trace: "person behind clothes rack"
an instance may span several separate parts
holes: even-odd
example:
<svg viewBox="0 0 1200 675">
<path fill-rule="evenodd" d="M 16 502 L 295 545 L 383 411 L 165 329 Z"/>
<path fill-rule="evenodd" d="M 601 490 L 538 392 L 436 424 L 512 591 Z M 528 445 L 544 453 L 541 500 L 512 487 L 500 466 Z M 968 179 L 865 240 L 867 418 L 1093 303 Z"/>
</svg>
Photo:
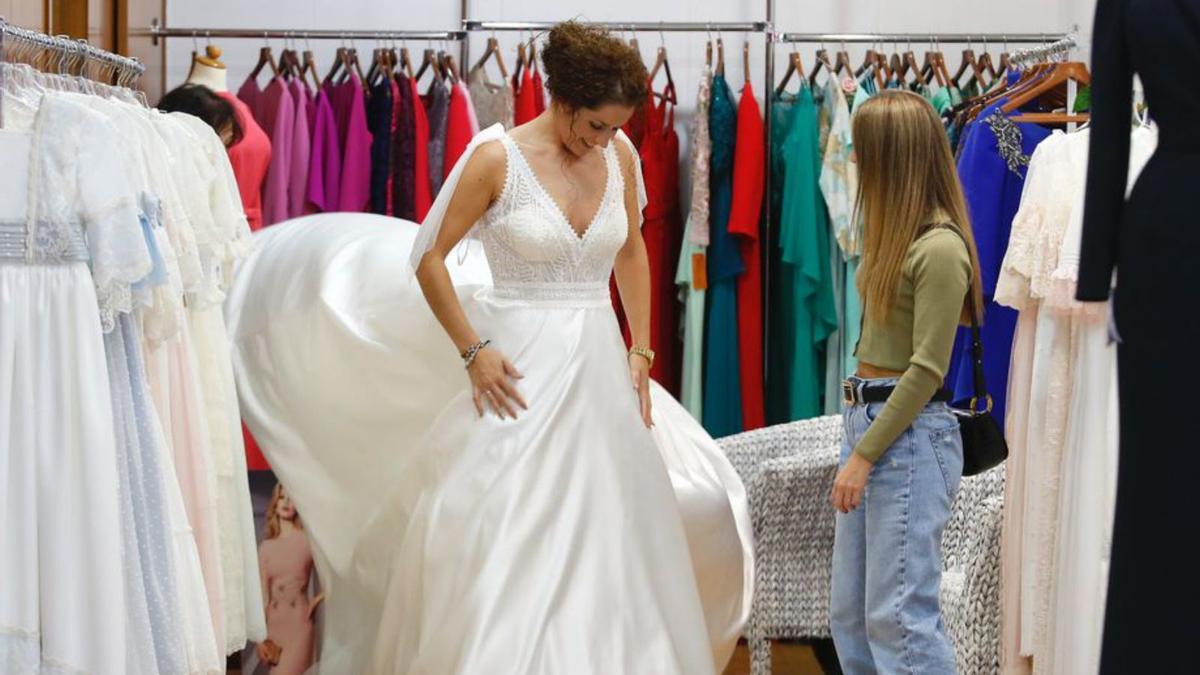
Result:
<svg viewBox="0 0 1200 675">
<path fill-rule="evenodd" d="M 963 457 L 958 421 L 946 405 L 950 393 L 941 388 L 957 329 L 981 305 L 978 257 L 964 198 L 946 135 L 934 109 L 923 97 L 906 91 L 884 91 L 863 105 L 853 121 L 853 138 L 860 178 L 858 201 L 865 223 L 865 250 L 856 282 L 864 302 L 864 323 L 856 354 L 859 360 L 857 375 L 844 382 L 846 441 L 831 498 L 837 513 L 832 576 L 831 629 L 842 667 L 847 673 L 902 672 L 938 675 L 955 673 L 955 657 L 940 612 L 941 538 L 961 476 Z"/>
<path fill-rule="evenodd" d="M 164 112 L 183 112 L 199 118 L 215 130 L 227 149 L 235 145 L 243 138 L 244 133 L 232 104 L 204 85 L 185 83 L 163 95 L 156 108 Z"/>
</svg>

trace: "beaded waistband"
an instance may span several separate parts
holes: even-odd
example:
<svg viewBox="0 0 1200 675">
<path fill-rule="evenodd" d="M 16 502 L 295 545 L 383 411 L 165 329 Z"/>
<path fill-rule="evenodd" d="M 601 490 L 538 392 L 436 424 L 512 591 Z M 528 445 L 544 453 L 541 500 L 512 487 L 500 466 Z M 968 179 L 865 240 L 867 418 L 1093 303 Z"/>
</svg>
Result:
<svg viewBox="0 0 1200 675">
<path fill-rule="evenodd" d="M 49 264 L 64 262 L 87 262 L 90 258 L 86 240 L 81 227 L 76 224 L 63 225 L 59 224 L 41 223 L 35 228 L 34 237 L 30 239 L 25 222 L 0 222 L 0 263 Z"/>
<path fill-rule="evenodd" d="M 540 306 L 573 308 L 584 307 L 602 307 L 611 305 L 611 297 L 608 282 L 584 282 L 580 283 L 562 282 L 514 282 L 502 281 L 490 290 L 490 298 Z"/>
</svg>

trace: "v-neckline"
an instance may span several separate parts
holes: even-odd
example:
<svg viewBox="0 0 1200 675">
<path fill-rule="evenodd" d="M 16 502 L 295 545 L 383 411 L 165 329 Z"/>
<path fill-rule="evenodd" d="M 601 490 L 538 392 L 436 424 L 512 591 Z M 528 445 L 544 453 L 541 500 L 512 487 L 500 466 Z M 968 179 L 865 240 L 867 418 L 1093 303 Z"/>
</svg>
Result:
<svg viewBox="0 0 1200 675">
<path fill-rule="evenodd" d="M 506 130 L 505 135 L 528 172 L 531 180 L 542 195 L 553 208 L 562 223 L 566 227 L 577 243 L 584 243 L 603 214 L 610 195 L 612 180 L 612 169 L 607 155 L 608 148 L 602 149 L 602 157 L 605 167 L 605 186 L 599 203 L 592 217 L 582 231 L 578 230 L 555 199 L 544 185 L 515 139 Z"/>
</svg>

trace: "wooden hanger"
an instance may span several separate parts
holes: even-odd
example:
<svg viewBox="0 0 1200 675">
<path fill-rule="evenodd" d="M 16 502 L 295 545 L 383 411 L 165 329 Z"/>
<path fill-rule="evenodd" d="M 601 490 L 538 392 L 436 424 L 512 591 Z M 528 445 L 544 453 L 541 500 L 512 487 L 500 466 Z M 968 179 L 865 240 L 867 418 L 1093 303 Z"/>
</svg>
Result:
<svg viewBox="0 0 1200 675">
<path fill-rule="evenodd" d="M 717 43 L 717 74 L 723 76 L 725 73 L 725 59 L 723 38 L 718 34 Z"/>
<path fill-rule="evenodd" d="M 848 51 L 844 48 L 837 52 L 836 58 L 833 69 L 835 74 L 844 74 L 848 76 L 853 76 L 854 72 L 850 59 Z"/>
<path fill-rule="evenodd" d="M 342 73 L 343 69 L 349 70 L 350 66 L 349 55 L 347 48 L 342 45 L 336 49 L 334 62 L 324 81 L 328 84 L 332 84 Z"/>
<path fill-rule="evenodd" d="M 745 84 L 749 84 L 751 79 L 750 56 L 750 44 L 748 40 L 745 40 L 743 46 L 744 81 Z"/>
<path fill-rule="evenodd" d="M 817 78 L 820 72 L 824 69 L 832 78 L 833 72 L 833 67 L 829 60 L 827 49 L 823 47 L 817 50 L 815 57 L 814 66 L 808 77 L 809 86 L 813 88 L 817 87 Z"/>
<path fill-rule="evenodd" d="M 981 76 L 982 74 L 975 51 L 969 47 L 962 52 L 962 62 L 957 72 L 952 76 L 951 81 L 961 89 L 966 87 L 962 82 L 962 77 L 970 70 L 971 77 L 976 83 L 978 88 L 982 92 L 985 86 Z"/>
<path fill-rule="evenodd" d="M 914 76 L 914 81 L 923 86 L 928 86 L 928 83 L 923 75 L 915 57 L 915 53 L 911 50 L 904 53 L 905 71 L 911 71 Z"/>
<path fill-rule="evenodd" d="M 798 51 L 793 51 L 789 54 L 788 67 L 783 78 L 775 90 L 776 95 L 782 94 L 793 75 L 800 73 L 803 78 L 804 68 Z"/>
<path fill-rule="evenodd" d="M 877 57 L 877 53 L 873 47 L 867 49 L 864 58 L 862 65 L 857 69 L 854 72 L 855 77 L 861 77 L 870 68 L 876 65 Z"/>
<path fill-rule="evenodd" d="M 364 75 L 360 63 L 357 50 L 355 47 L 351 46 L 348 51 L 353 74 L 357 76 L 360 82 L 364 82 Z M 346 76 L 349 77 L 349 71 Z"/>
<path fill-rule="evenodd" d="M 440 55 L 442 62 L 444 75 L 448 76 L 452 84 L 457 84 L 460 80 L 458 69 L 455 63 L 454 58 L 450 53 L 442 52 Z"/>
<path fill-rule="evenodd" d="M 256 79 L 265 66 L 269 66 L 273 77 L 279 75 L 279 67 L 273 55 L 271 46 L 265 46 L 260 49 L 258 61 L 249 76 L 249 79 Z"/>
<path fill-rule="evenodd" d="M 311 50 L 306 49 L 303 53 L 303 64 L 301 70 L 301 79 L 303 80 L 306 76 L 311 75 L 314 91 L 320 90 L 321 86 L 321 80 L 318 73 L 314 55 Z"/>
<path fill-rule="evenodd" d="M 502 53 L 499 47 L 499 40 L 495 37 L 490 37 L 487 42 L 487 46 L 484 53 L 475 65 L 473 69 L 480 69 L 484 68 L 489 58 L 494 58 L 503 79 L 507 80 L 509 76 L 502 57 Z"/>
<path fill-rule="evenodd" d="M 539 71 L 537 55 L 537 43 L 535 38 L 531 36 L 529 40 L 529 66 L 536 75 Z"/>
<path fill-rule="evenodd" d="M 711 68 L 713 64 L 713 43 L 711 39 L 706 42 L 706 65 Z"/>
<path fill-rule="evenodd" d="M 414 75 L 414 71 L 409 50 L 406 46 L 402 45 L 400 51 L 400 64 L 406 74 L 408 79 L 415 80 Z"/>
<path fill-rule="evenodd" d="M 667 85 L 663 92 L 669 90 L 674 91 L 674 83 L 670 68 L 666 47 L 661 45 L 657 50 L 655 63 L 649 73 L 648 80 L 652 85 L 656 76 L 661 69 L 665 72 L 667 80 Z"/>
<path fill-rule="evenodd" d="M 514 83 L 514 87 L 518 86 L 523 70 L 528 64 L 526 44 L 523 39 L 517 46 L 517 56 L 516 67 L 513 75 Z"/>
<path fill-rule="evenodd" d="M 642 56 L 639 43 L 635 33 L 631 38 L 629 42 L 630 45 L 637 54 L 639 58 L 644 64 L 644 59 Z"/>
<path fill-rule="evenodd" d="M 1090 74 L 1086 66 L 1079 62 L 1056 63 L 1052 70 L 1034 84 L 1018 94 L 1012 95 L 1002 109 L 1006 113 L 1014 112 L 1026 104 L 1048 93 L 1057 89 L 1069 81 L 1073 80 L 1081 85 L 1086 86 L 1090 84 Z M 1081 121 L 1081 116 L 1071 115 L 1069 112 L 1062 116 L 1068 121 Z M 1028 121 L 1019 117 L 1015 121 Z M 1051 115 L 1056 113 L 1047 113 Z"/>
<path fill-rule="evenodd" d="M 435 53 L 432 48 L 428 48 L 423 51 L 423 59 L 421 64 L 413 78 L 414 81 L 419 81 L 426 70 L 432 68 L 436 79 L 441 79 L 440 65 L 435 57 Z"/>
</svg>

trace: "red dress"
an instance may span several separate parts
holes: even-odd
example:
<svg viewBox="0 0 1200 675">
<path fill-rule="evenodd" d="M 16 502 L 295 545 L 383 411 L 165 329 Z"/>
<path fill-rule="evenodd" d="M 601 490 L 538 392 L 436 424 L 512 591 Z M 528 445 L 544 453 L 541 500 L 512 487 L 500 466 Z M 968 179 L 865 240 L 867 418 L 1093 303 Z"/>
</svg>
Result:
<svg viewBox="0 0 1200 675">
<path fill-rule="evenodd" d="M 523 68 L 520 77 L 514 74 L 513 79 L 514 97 L 514 126 L 518 126 L 528 122 L 536 117 L 537 113 L 533 81 L 532 75 L 529 68 Z"/>
<path fill-rule="evenodd" d="M 410 78 L 409 83 L 415 104 L 413 105 L 416 149 L 415 162 L 415 222 L 423 221 L 431 207 L 433 200 L 429 172 L 429 159 L 428 155 L 429 135 L 429 127 L 425 107 L 421 103 L 421 99 L 416 81 Z"/>
<path fill-rule="evenodd" d="M 469 97 L 464 84 L 460 81 L 454 84 L 451 89 L 446 135 L 446 142 L 443 172 L 443 178 L 448 177 L 457 162 L 467 147 L 473 135 L 469 108 L 470 104 Z"/>
<path fill-rule="evenodd" d="M 539 116 L 546 108 L 546 100 L 542 77 L 539 72 L 535 67 L 532 79 L 534 98 L 535 111 Z"/>
<path fill-rule="evenodd" d="M 645 127 L 639 152 L 647 191 L 647 205 L 644 211 L 645 220 L 642 230 L 649 260 L 651 283 L 651 348 L 657 353 L 650 375 L 674 395 L 678 395 L 680 383 L 680 361 L 682 353 L 678 329 L 678 305 L 675 279 L 681 235 L 678 184 L 679 140 L 674 128 L 674 108 L 664 97 L 659 104 L 652 95 L 645 104 Z"/>
<path fill-rule="evenodd" d="M 747 81 L 741 97 L 738 112 L 732 205 L 728 228 L 730 233 L 737 235 L 746 271 L 737 280 L 738 336 L 743 427 L 747 430 L 763 427 L 765 423 L 761 265 L 759 234 L 761 208 L 764 189 L 764 124 L 751 84 Z"/>
<path fill-rule="evenodd" d="M 257 122 L 247 104 L 229 92 L 216 92 L 224 99 L 232 103 L 244 136 L 238 143 L 227 150 L 238 187 L 244 210 L 252 231 L 262 228 L 262 188 L 271 159 L 271 143 L 265 132 Z"/>
</svg>

